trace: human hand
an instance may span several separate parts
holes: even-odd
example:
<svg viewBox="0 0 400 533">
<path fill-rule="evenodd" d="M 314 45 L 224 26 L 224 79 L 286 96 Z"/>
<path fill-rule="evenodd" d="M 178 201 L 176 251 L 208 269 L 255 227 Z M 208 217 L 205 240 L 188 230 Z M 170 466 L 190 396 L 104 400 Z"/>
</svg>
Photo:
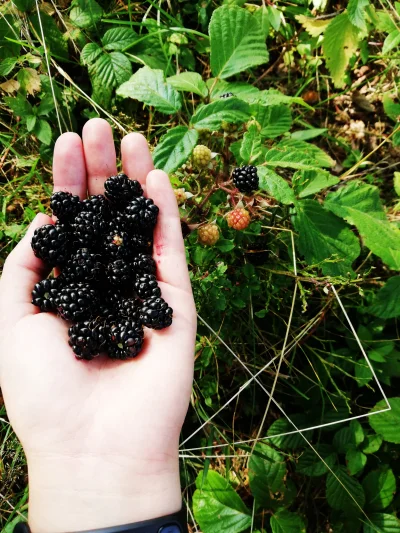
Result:
<svg viewBox="0 0 400 533">
<path fill-rule="evenodd" d="M 181 508 L 178 456 L 178 443 L 191 392 L 196 321 L 195 308 L 186 263 L 178 210 L 175 197 L 166 174 L 153 168 L 150 152 L 143 136 L 133 133 L 124 138 L 121 146 L 123 172 L 144 184 L 145 192 L 161 209 L 154 237 L 154 256 L 163 297 L 175 311 L 172 326 L 162 331 L 146 330 L 144 347 L 139 358 L 127 362 L 113 361 L 102 356 L 88 363 L 76 360 L 68 343 L 68 323 L 49 313 L 42 313 L 30 303 L 33 285 L 48 274 L 42 261 L 34 256 L 29 242 L 36 228 L 52 221 L 45 214 L 37 215 L 25 236 L 7 259 L 0 283 L 0 379 L 10 421 L 24 448 L 28 463 L 30 494 L 29 523 L 33 533 L 76 531 L 130 523 L 172 513 Z M 56 143 L 53 169 L 55 190 L 65 190 L 84 198 L 88 194 L 102 194 L 104 179 L 117 172 L 115 150 L 110 126 L 103 119 L 92 119 L 83 128 L 83 141 L 74 133 L 63 134 Z"/>
</svg>

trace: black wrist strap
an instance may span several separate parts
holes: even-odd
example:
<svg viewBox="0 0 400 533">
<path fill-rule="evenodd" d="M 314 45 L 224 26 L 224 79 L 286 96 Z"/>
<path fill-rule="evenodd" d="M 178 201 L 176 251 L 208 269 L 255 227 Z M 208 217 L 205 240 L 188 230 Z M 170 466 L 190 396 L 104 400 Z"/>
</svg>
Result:
<svg viewBox="0 0 400 533">
<path fill-rule="evenodd" d="M 130 524 L 104 528 L 93 530 L 86 530 L 77 533 L 188 533 L 186 515 L 185 509 L 183 507 L 180 512 L 167 516 Z M 30 533 L 29 526 L 24 523 L 18 523 L 14 529 L 14 533 Z"/>
</svg>

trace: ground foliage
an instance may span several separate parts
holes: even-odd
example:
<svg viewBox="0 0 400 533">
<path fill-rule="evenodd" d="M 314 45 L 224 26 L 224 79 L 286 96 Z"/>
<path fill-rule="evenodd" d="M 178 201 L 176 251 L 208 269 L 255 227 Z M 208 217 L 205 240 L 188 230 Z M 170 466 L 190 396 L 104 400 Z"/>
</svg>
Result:
<svg viewBox="0 0 400 533">
<path fill-rule="evenodd" d="M 37 211 L 48 212 L 53 144 L 60 131 L 79 131 L 86 120 L 97 115 L 110 120 L 117 142 L 126 131 L 142 131 L 152 144 L 155 166 L 169 172 L 173 186 L 180 191 L 180 211 L 199 318 L 193 395 L 182 437 L 182 482 L 191 531 L 238 533 L 242 531 L 269 532 L 400 533 L 398 492 L 400 399 L 397 395 L 400 373 L 397 319 L 400 315 L 400 239 L 399 106 L 397 93 L 400 34 L 400 3 L 360 0 L 331 3 L 324 0 L 262 1 L 225 0 L 118 2 L 87 0 L 44 2 L 13 0 L 0 5 L 0 192 L 0 264 L 19 239 Z M 27 509 L 26 471 L 23 453 L 0 407 L 0 525 L 6 533 Z M 235 165 L 257 165 L 261 188 L 245 197 L 234 188 L 229 177 Z M 385 408 L 385 403 L 336 296 L 340 299 L 392 406 L 392 411 L 337 424 L 335 422 Z M 247 208 L 252 222 L 243 232 L 228 228 L 226 215 L 235 206 Z M 206 222 L 218 225 L 221 237 L 213 247 L 198 243 L 197 228 Z M 197 169 L 190 155 L 199 142 L 211 148 L 213 158 L 206 169 Z M 333 425 L 298 434 L 296 430 L 329 423 Z M 275 401 L 270 402 L 266 393 L 273 388 Z M 255 384 L 248 371 L 259 374 Z M 219 408 L 234 398 L 219 414 Z"/>
</svg>

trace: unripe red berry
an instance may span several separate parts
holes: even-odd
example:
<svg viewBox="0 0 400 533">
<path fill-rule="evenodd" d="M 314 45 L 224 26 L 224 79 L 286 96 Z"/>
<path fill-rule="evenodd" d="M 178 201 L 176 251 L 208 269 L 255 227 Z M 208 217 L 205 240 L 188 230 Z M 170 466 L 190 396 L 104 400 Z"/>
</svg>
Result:
<svg viewBox="0 0 400 533">
<path fill-rule="evenodd" d="M 228 226 L 236 230 L 243 230 L 248 227 L 251 220 L 250 214 L 246 209 L 242 208 L 237 208 L 227 214 L 227 220 Z"/>
</svg>

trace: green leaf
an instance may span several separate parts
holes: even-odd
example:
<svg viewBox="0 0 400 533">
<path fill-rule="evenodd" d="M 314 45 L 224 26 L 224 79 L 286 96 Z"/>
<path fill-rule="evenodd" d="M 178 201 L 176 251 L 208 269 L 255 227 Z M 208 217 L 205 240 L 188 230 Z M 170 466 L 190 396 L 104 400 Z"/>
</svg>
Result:
<svg viewBox="0 0 400 533">
<path fill-rule="evenodd" d="M 17 95 L 16 97 L 4 97 L 4 101 L 6 105 L 10 108 L 13 113 L 18 116 L 23 118 L 29 115 L 33 115 L 32 107 L 25 97 L 21 95 Z"/>
<path fill-rule="evenodd" d="M 350 425 L 342 428 L 336 432 L 333 440 L 333 444 L 336 450 L 340 453 L 346 453 L 347 450 L 351 448 L 357 447 L 363 442 L 364 438 L 364 433 L 361 425 L 356 419 L 350 423 Z"/>
<path fill-rule="evenodd" d="M 351 22 L 347 13 L 342 13 L 334 18 L 329 24 L 324 32 L 323 51 L 326 59 L 326 63 L 332 77 L 335 87 L 340 88 L 344 87 L 345 83 L 344 76 L 351 58 L 358 48 L 359 39 L 358 30 Z"/>
<path fill-rule="evenodd" d="M 351 23 L 355 26 L 361 30 L 366 31 L 367 28 L 365 20 L 365 10 L 368 5 L 369 7 L 369 0 L 349 0 L 347 8 L 348 17 Z"/>
<path fill-rule="evenodd" d="M 6 58 L 19 56 L 21 45 L 17 43 L 11 41 L 10 39 L 17 41 L 19 40 L 20 31 L 16 27 L 14 17 L 10 15 L 6 15 L 2 14 L 0 18 L 0 59 L 4 60 Z"/>
<path fill-rule="evenodd" d="M 94 62 L 99 56 L 103 54 L 103 51 L 100 46 L 96 43 L 87 43 L 82 50 L 81 53 L 80 57 L 82 64 L 87 65 L 88 65 Z"/>
<path fill-rule="evenodd" d="M 28 12 L 32 10 L 35 5 L 35 0 L 13 0 L 14 5 L 16 6 L 19 11 L 24 12 Z"/>
<path fill-rule="evenodd" d="M 312 449 L 307 448 L 298 460 L 296 471 L 302 474 L 312 477 L 318 477 L 327 473 L 330 467 L 332 469 L 337 460 L 337 456 L 331 445 L 323 444 L 319 444 L 314 446 L 321 457 L 324 459 L 325 463 L 318 457 Z"/>
<path fill-rule="evenodd" d="M 271 24 L 270 21 L 270 16 L 268 8 L 266 5 L 261 5 L 255 12 L 253 16 L 255 17 L 258 23 L 265 38 L 267 38 L 269 34 Z"/>
<path fill-rule="evenodd" d="M 400 398 L 390 398 L 389 402 L 391 409 L 384 412 L 373 415 L 368 418 L 370 424 L 376 433 L 380 434 L 385 440 L 396 444 L 400 444 L 400 433 L 399 429 L 400 415 Z M 381 399 L 374 407 L 371 412 L 379 411 L 387 408 L 386 401 Z"/>
<path fill-rule="evenodd" d="M 368 516 L 373 525 L 372 527 L 370 523 L 364 522 L 363 533 L 400 533 L 400 522 L 394 515 L 382 513 L 375 513 Z"/>
<path fill-rule="evenodd" d="M 308 264 L 322 263 L 320 267 L 325 275 L 342 276 L 352 275 L 352 263 L 358 257 L 360 250 L 358 239 L 344 222 L 324 209 L 316 200 L 304 200 L 296 203 L 296 214 L 293 218 L 294 227 L 299 234 L 298 245 L 300 252 L 305 258 Z"/>
<path fill-rule="evenodd" d="M 31 68 L 24 68 L 20 69 L 17 75 L 18 82 L 20 83 L 20 92 L 28 93 L 28 94 L 32 95 L 36 92 L 40 91 L 41 86 L 41 82 L 40 77 L 38 73 L 35 69 Z"/>
<path fill-rule="evenodd" d="M 333 509 L 343 511 L 347 514 L 352 514 L 360 512 L 359 507 L 363 508 L 365 501 L 365 496 L 363 488 L 359 482 L 353 477 L 349 476 L 343 466 L 339 466 L 332 469 L 336 477 L 331 473 L 328 473 L 326 483 L 326 497 L 329 504 Z"/>
<path fill-rule="evenodd" d="M 390 505 L 396 492 L 396 480 L 392 470 L 388 468 L 383 468 L 385 469 L 376 470 L 369 472 L 362 483 L 366 497 L 366 504 L 369 511 L 378 511 L 383 510 Z"/>
<path fill-rule="evenodd" d="M 384 110 L 387 116 L 394 121 L 397 122 L 400 116 L 400 104 L 394 102 L 392 97 L 388 94 L 384 94 L 383 97 L 383 104 Z M 397 174 L 399 173 L 394 173 Z"/>
<path fill-rule="evenodd" d="M 380 318 L 386 319 L 400 316 L 400 276 L 394 276 L 388 280 L 384 286 L 377 292 L 375 299 L 372 305 L 368 308 L 368 312 Z"/>
<path fill-rule="evenodd" d="M 335 163 L 326 153 L 315 145 L 300 141 L 290 139 L 282 141 L 270 149 L 266 155 L 266 164 L 273 167 L 292 168 L 302 170 L 306 170 L 315 169 L 321 167 L 332 167 Z"/>
<path fill-rule="evenodd" d="M 284 104 L 289 105 L 296 104 L 301 105 L 311 110 L 314 109 L 306 103 L 301 97 L 295 97 L 286 95 L 275 89 L 269 89 L 267 90 L 260 91 L 256 94 L 252 95 L 251 100 L 254 103 L 259 103 L 263 105 L 277 105 Z"/>
<path fill-rule="evenodd" d="M 231 124 L 234 124 L 246 122 L 250 116 L 250 108 L 248 103 L 237 98 L 225 98 L 200 107 L 192 118 L 191 123 L 198 129 L 203 129 L 213 131 L 220 129 L 222 122 L 225 121 Z"/>
<path fill-rule="evenodd" d="M 1 63 L 0 64 L 0 76 L 7 76 L 14 68 L 17 63 L 18 59 L 19 58 L 13 57 L 8 57 L 4 59 L 3 59 Z"/>
<path fill-rule="evenodd" d="M 256 454 L 252 454 L 249 463 L 249 478 L 250 488 L 253 495 L 259 503 L 265 506 L 270 502 L 275 492 L 282 492 L 285 490 L 284 479 L 286 475 L 286 468 L 285 461 L 282 455 L 269 446 L 263 443 L 258 443 L 255 448 Z M 260 457 L 260 453 L 266 458 Z"/>
<path fill-rule="evenodd" d="M 179 90 L 193 93 L 198 95 L 204 98 L 208 96 L 208 91 L 206 83 L 202 79 L 201 75 L 195 72 L 184 72 L 177 75 L 167 78 L 167 82 L 172 85 L 175 89 Z"/>
<path fill-rule="evenodd" d="M 78 27 L 82 29 L 88 29 L 93 28 L 96 24 L 100 22 L 103 14 L 103 10 L 99 4 L 94 0 L 75 0 L 73 3 L 73 7 L 70 12 L 70 18 L 73 24 Z"/>
<path fill-rule="evenodd" d="M 340 180 L 326 171 L 318 169 L 319 170 L 307 170 L 296 172 L 293 177 L 293 186 L 296 194 L 300 199 L 308 196 L 314 195 L 322 190 L 337 184 Z"/>
<path fill-rule="evenodd" d="M 398 196 L 400 196 L 400 172 L 394 172 L 394 188 L 397 195 Z"/>
<path fill-rule="evenodd" d="M 273 445 L 283 450 L 291 450 L 303 447 L 305 446 L 305 441 L 300 433 L 294 433 L 290 435 L 283 435 L 268 439 Z M 274 435 L 278 435 L 290 432 L 294 430 L 294 426 L 285 418 L 279 418 L 272 423 L 268 429 L 267 434 L 270 437 Z M 294 414 L 291 419 L 300 429 L 304 427 L 305 421 L 303 416 Z M 308 431 L 303 433 L 309 440 L 312 436 L 312 432 Z"/>
<path fill-rule="evenodd" d="M 272 170 L 264 166 L 258 166 L 257 170 L 259 178 L 259 188 L 265 191 L 279 202 L 289 206 L 295 202 L 295 195 L 289 184 L 280 176 Z"/>
<path fill-rule="evenodd" d="M 271 106 L 267 106 L 259 104 L 254 104 L 251 109 L 252 110 L 252 114 L 255 119 L 261 126 L 261 136 L 268 138 L 274 138 L 290 130 L 292 123 L 292 118 L 290 108 L 285 105 Z"/>
<path fill-rule="evenodd" d="M 42 11 L 40 13 L 40 17 L 45 37 L 45 43 L 52 55 L 57 56 L 62 59 L 68 59 L 68 47 L 67 43 L 53 18 Z M 38 16 L 36 13 L 29 16 L 29 20 L 33 26 L 37 35 L 41 38 L 41 30 Z"/>
<path fill-rule="evenodd" d="M 153 159 L 155 167 L 163 170 L 168 173 L 173 172 L 188 160 L 198 140 L 198 132 L 192 129 L 190 130 L 185 126 L 179 126 L 169 130 L 167 134 L 160 141 L 153 152 Z"/>
<path fill-rule="evenodd" d="M 397 47 L 400 43 L 400 30 L 396 29 L 390 33 L 389 34 L 385 39 L 384 44 L 383 42 L 382 54 L 385 55 L 389 53 L 393 48 Z"/>
<path fill-rule="evenodd" d="M 249 126 L 248 131 L 244 134 L 242 144 L 241 142 L 240 155 L 242 160 L 246 165 L 251 164 L 253 165 L 257 163 L 262 155 L 262 149 L 260 135 L 257 125 L 253 124 Z"/>
<path fill-rule="evenodd" d="M 136 72 L 131 78 L 117 89 L 117 94 L 124 98 L 129 97 L 140 101 L 148 105 L 153 106 L 159 111 L 166 114 L 176 113 L 181 107 L 181 98 L 179 93 L 169 84 L 165 82 L 162 70 L 154 70 L 148 67 L 143 67 Z"/>
<path fill-rule="evenodd" d="M 306 533 L 305 525 L 301 517 L 297 514 L 289 511 L 285 509 L 280 509 L 279 511 L 271 516 L 270 522 L 272 533 Z"/>
<path fill-rule="evenodd" d="M 359 448 L 366 454 L 372 454 L 377 452 L 380 448 L 383 442 L 383 438 L 381 435 L 377 434 L 371 434 L 366 436 L 364 441 L 361 447 Z"/>
<path fill-rule="evenodd" d="M 251 516 L 249 511 L 239 496 L 225 479 L 213 470 L 209 470 L 204 480 L 203 477 L 204 472 L 200 472 L 196 480 L 196 490 L 193 496 L 193 511 L 196 519 L 204 533 L 220 533 L 221 531 L 226 531 L 230 533 L 239 533 L 247 529 L 251 523 Z"/>
<path fill-rule="evenodd" d="M 206 84 L 210 92 L 212 88 L 211 96 L 211 100 L 218 100 L 224 94 L 231 92 L 236 97 L 246 101 L 252 101 L 258 97 L 256 96 L 260 93 L 259 89 L 248 83 L 244 82 L 229 82 L 225 80 L 217 80 L 214 78 L 210 78 L 212 79 L 207 80 Z"/>
<path fill-rule="evenodd" d="M 27 128 L 28 132 L 30 132 L 34 129 L 36 122 L 37 118 L 36 115 L 29 115 L 25 117 L 26 121 Z"/>
<path fill-rule="evenodd" d="M 298 15 L 295 17 L 298 21 L 304 28 L 312 37 L 318 37 L 324 32 L 331 21 L 330 19 L 317 19 L 313 17 L 308 17 L 304 15 Z"/>
<path fill-rule="evenodd" d="M 45 120 L 41 119 L 37 119 L 33 132 L 36 136 L 42 143 L 46 145 L 50 145 L 52 138 L 52 130 L 50 124 Z"/>
<path fill-rule="evenodd" d="M 134 44 L 138 37 L 138 36 L 131 28 L 125 27 L 119 27 L 117 26 L 105 32 L 101 40 L 102 43 L 105 50 L 117 50 L 122 51 L 127 48 Z"/>
<path fill-rule="evenodd" d="M 291 134 L 291 138 L 297 140 L 305 141 L 313 139 L 323 134 L 329 130 L 326 128 L 307 128 L 309 129 L 295 131 Z"/>
<path fill-rule="evenodd" d="M 377 255 L 391 268 L 400 270 L 400 230 L 389 222 L 383 209 L 379 195 L 379 189 L 374 186 L 366 184 L 360 181 L 353 181 L 346 186 L 328 195 L 325 202 L 324 206 L 338 216 L 342 217 L 350 223 L 356 226 L 365 244 L 373 253 Z"/>
<path fill-rule="evenodd" d="M 55 105 L 54 100 L 52 95 L 51 95 L 44 97 L 41 101 L 37 109 L 37 114 L 40 116 L 46 116 L 52 111 L 55 109 Z"/>
<path fill-rule="evenodd" d="M 267 62 L 269 58 L 263 33 L 256 19 L 247 10 L 236 7 L 223 6 L 214 10 L 211 20 L 209 29 L 211 48 L 211 57 L 210 64 L 213 75 L 223 79 L 244 71 L 250 68 Z"/>
<path fill-rule="evenodd" d="M 131 77 L 132 71 L 131 61 L 121 52 L 111 52 L 109 53 L 103 53 L 92 66 L 90 65 L 89 70 L 90 74 L 93 78 L 97 78 L 98 82 L 108 88 L 111 88 L 123 84 Z"/>
<path fill-rule="evenodd" d="M 367 456 L 361 451 L 354 448 L 350 448 L 346 454 L 346 458 L 347 470 L 350 475 L 353 476 L 357 474 L 362 471 L 365 466 L 367 462 Z"/>
<path fill-rule="evenodd" d="M 364 356 L 356 361 L 355 366 L 355 375 L 357 382 L 358 387 L 362 387 L 368 384 L 373 378 L 372 373 L 369 367 L 366 362 Z"/>
</svg>

